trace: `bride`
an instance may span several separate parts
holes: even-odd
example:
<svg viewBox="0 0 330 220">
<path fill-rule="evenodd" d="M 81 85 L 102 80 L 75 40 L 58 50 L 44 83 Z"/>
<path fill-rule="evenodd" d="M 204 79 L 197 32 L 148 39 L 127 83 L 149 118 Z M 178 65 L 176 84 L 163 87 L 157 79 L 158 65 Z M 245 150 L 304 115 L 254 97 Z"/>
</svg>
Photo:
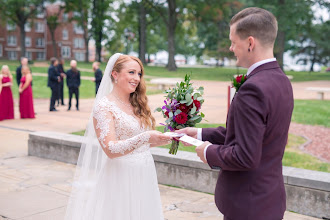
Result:
<svg viewBox="0 0 330 220">
<path fill-rule="evenodd" d="M 71 194 L 67 208 L 65 219 L 70 220 L 159 220 L 163 218 L 160 196 L 154 162 L 149 148 L 166 144 L 172 139 L 158 131 L 150 130 L 154 128 L 155 122 L 147 103 L 146 88 L 143 78 L 144 70 L 141 61 L 135 57 L 116 53 L 109 60 L 94 103 L 93 111 L 88 124 L 80 152 Z"/>
</svg>

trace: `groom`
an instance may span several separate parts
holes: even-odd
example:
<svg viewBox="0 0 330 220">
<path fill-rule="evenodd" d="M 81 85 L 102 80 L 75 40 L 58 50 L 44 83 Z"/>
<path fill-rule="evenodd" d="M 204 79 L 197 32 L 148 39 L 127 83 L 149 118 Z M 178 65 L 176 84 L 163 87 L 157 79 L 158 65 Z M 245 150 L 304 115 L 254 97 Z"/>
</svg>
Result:
<svg viewBox="0 0 330 220">
<path fill-rule="evenodd" d="M 197 128 L 186 128 L 179 131 L 204 141 L 204 144 L 196 148 L 197 154 L 204 163 L 208 163 L 211 168 L 220 170 L 215 192 L 215 201 L 218 208 L 223 214 L 225 220 L 282 220 L 286 207 L 286 197 L 282 172 L 282 160 L 285 147 L 288 137 L 288 133 L 293 107 L 293 95 L 291 85 L 287 77 L 280 68 L 272 53 L 277 33 L 277 21 L 273 14 L 261 8 L 246 8 L 233 17 L 230 24 L 230 36 L 231 44 L 230 49 L 236 56 L 238 66 L 248 68 L 247 79 L 236 94 L 228 113 L 226 127 L 195 129 Z"/>
</svg>

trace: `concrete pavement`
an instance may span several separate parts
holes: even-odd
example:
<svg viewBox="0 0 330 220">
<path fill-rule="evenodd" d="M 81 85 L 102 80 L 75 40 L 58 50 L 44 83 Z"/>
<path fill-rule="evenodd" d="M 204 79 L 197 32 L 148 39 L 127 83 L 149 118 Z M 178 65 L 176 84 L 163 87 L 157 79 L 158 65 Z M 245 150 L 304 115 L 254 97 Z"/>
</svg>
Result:
<svg viewBox="0 0 330 220">
<path fill-rule="evenodd" d="M 66 111 L 67 106 L 58 106 L 59 112 L 49 112 L 49 99 L 35 99 L 34 103 L 37 114 L 35 119 L 19 119 L 17 104 L 18 100 L 15 100 L 15 120 L 0 121 L 0 219 L 39 220 L 62 220 L 70 191 L 70 186 L 74 172 L 75 166 L 73 165 L 45 159 L 27 156 L 27 148 L 28 132 L 33 131 L 53 131 L 69 133 L 85 129 L 86 124 L 93 104 L 93 99 L 80 100 L 80 111 L 76 111 L 73 107 L 72 111 Z M 165 217 L 170 220 L 189 219 L 222 219 L 213 201 L 213 195 L 160 185 L 160 189 Z M 205 102 L 203 110 L 209 123 L 224 123 L 226 119 L 227 105 L 227 90 L 228 82 L 197 81 L 195 86 L 203 85 L 205 89 Z M 316 94 L 305 91 L 304 87 L 315 86 L 323 87 L 330 82 L 293 83 L 295 98 L 316 98 Z M 150 105 L 152 110 L 162 105 L 163 95 L 149 96 Z M 316 219 L 307 216 L 286 212 L 284 220 L 309 220 Z M 154 113 L 157 123 L 163 122 L 160 113 Z"/>
</svg>

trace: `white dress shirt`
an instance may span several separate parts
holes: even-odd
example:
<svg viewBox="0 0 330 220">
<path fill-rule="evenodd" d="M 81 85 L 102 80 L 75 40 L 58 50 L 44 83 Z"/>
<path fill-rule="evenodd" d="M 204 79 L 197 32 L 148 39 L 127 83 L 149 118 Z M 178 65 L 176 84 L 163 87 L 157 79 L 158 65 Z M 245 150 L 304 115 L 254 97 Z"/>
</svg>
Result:
<svg viewBox="0 0 330 220">
<path fill-rule="evenodd" d="M 255 69 L 260 66 L 266 63 L 272 62 L 276 61 L 276 58 L 270 58 L 268 59 L 262 60 L 256 63 L 255 63 L 249 67 L 246 75 L 247 76 Z M 202 128 L 198 128 L 197 133 L 197 139 L 202 140 Z M 207 162 L 206 154 L 207 148 L 212 144 L 207 145 L 204 149 L 204 157 Z"/>
</svg>

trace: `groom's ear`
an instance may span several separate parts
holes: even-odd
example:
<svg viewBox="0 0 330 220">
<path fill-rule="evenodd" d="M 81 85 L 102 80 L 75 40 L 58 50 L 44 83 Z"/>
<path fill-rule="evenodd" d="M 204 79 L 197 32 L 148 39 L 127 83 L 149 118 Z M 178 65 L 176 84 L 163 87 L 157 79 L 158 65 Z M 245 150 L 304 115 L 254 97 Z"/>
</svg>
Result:
<svg viewBox="0 0 330 220">
<path fill-rule="evenodd" d="M 251 36 L 248 37 L 249 44 L 249 48 L 248 46 L 249 51 L 250 51 L 254 50 L 255 44 L 255 38 Z"/>
</svg>

